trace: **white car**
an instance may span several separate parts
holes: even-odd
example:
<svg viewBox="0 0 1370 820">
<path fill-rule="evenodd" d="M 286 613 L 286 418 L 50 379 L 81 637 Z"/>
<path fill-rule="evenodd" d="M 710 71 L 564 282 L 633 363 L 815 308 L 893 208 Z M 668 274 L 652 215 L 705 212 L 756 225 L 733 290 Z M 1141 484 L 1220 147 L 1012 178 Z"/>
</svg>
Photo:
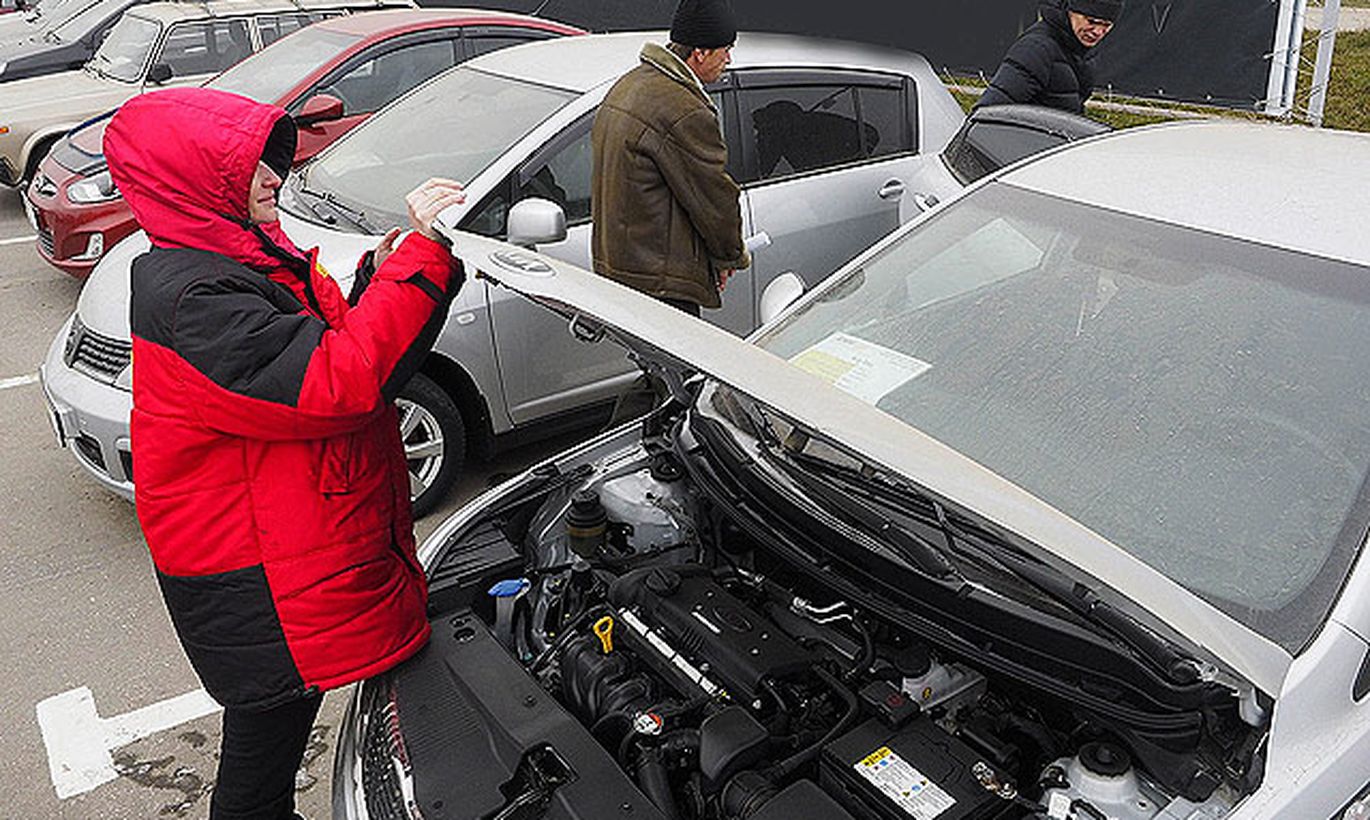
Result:
<svg viewBox="0 0 1370 820">
<path fill-rule="evenodd" d="M 350 132 L 289 180 L 281 195 L 283 227 L 300 247 L 320 246 L 322 262 L 339 277 L 349 277 L 361 252 L 374 246 L 387 227 L 404 224 L 403 196 L 430 175 L 465 182 L 468 203 L 443 215 L 464 230 L 534 244 L 551 256 L 589 265 L 590 129 L 597 106 L 616 78 L 636 65 L 644 42 L 664 40 L 665 33 L 582 36 L 514 47 L 477 58 L 420 86 Z M 903 214 L 960 190 L 938 155 L 963 121 L 960 109 L 922 56 L 821 40 L 743 33 L 729 73 L 712 89 L 729 140 L 733 175 L 743 184 L 742 210 L 747 236 L 767 234 L 773 244 L 754 254 L 755 264 L 730 280 L 722 310 L 706 312 L 709 320 L 740 334 L 756 328 L 762 296 L 773 280 L 790 270 L 814 284 L 900 223 Z M 604 418 L 603 410 L 636 372 L 621 354 L 563 345 L 561 320 L 473 277 L 458 297 L 432 355 L 401 396 L 417 512 L 434 506 L 459 474 L 465 452 L 488 453 L 497 442 Z M 73 319 L 54 341 L 41 374 L 63 437 L 86 469 L 111 489 L 130 496 L 127 292 L 129 263 L 148 246 L 144 234 L 136 233 L 107 252 L 90 277 Z M 789 111 L 820 129 L 771 131 L 764 112 Z M 758 141 L 790 150 L 758 155 Z"/>
<path fill-rule="evenodd" d="M 430 577 L 431 644 L 415 658 L 358 688 L 340 732 L 334 779 L 334 817 L 746 820 L 1348 820 L 1365 817 L 1370 776 L 1370 563 L 1363 553 L 1370 522 L 1370 367 L 1370 253 L 1361 224 L 1370 207 L 1370 136 L 1246 123 L 1164 125 L 1093 138 L 992 175 L 867 251 L 744 342 L 576 267 L 490 240 L 450 231 L 456 253 L 489 281 L 573 318 L 582 338 L 622 342 L 665 377 L 675 397 L 646 420 L 607 433 L 485 494 L 446 521 L 419 551 Z"/>
</svg>

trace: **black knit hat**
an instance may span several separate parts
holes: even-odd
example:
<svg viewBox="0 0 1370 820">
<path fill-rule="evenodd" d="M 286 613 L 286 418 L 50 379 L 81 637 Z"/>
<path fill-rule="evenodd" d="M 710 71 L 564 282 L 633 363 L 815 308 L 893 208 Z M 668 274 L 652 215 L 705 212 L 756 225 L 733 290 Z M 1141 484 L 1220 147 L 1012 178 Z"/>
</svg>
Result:
<svg viewBox="0 0 1370 820">
<path fill-rule="evenodd" d="M 670 40 L 675 43 L 693 48 L 710 49 L 726 47 L 736 43 L 737 27 L 735 16 L 728 0 L 681 0 L 674 16 L 670 32 Z"/>
<path fill-rule="evenodd" d="M 1123 0 L 1067 0 L 1066 6 L 1068 10 L 1093 18 L 1116 22 L 1122 12 L 1124 4 Z"/>
</svg>

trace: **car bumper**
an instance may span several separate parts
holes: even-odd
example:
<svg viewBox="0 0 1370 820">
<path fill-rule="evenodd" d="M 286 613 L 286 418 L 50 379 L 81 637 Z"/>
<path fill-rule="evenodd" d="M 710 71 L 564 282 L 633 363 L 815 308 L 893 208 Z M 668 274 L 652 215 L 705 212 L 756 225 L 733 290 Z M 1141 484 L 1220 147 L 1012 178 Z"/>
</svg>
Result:
<svg viewBox="0 0 1370 820">
<path fill-rule="evenodd" d="M 38 237 L 37 248 L 44 260 L 61 270 L 77 278 L 85 278 L 108 249 L 138 228 L 129 208 L 122 198 L 95 204 L 74 203 L 67 196 L 67 184 L 80 180 L 47 159 L 40 168 L 39 173 L 24 193 Z"/>
<path fill-rule="evenodd" d="M 129 391 L 103 383 L 67 365 L 63 357 L 66 341 L 73 322 L 69 319 L 54 339 L 39 373 L 42 389 L 55 432 L 61 445 L 69 449 L 83 469 L 108 490 L 129 500 L 133 499 L 132 460 L 129 439 L 129 421 L 133 398 Z"/>
</svg>

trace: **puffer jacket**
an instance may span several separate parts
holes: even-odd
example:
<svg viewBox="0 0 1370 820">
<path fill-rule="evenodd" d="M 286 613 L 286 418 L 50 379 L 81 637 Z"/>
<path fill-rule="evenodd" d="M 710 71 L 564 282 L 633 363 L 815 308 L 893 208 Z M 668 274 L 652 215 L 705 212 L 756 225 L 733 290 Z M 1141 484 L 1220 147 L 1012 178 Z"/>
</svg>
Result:
<svg viewBox="0 0 1370 820">
<path fill-rule="evenodd" d="M 1050 0 L 1040 5 L 1040 20 L 1029 27 L 1010 48 L 975 107 L 1015 103 L 1043 105 L 1075 113 L 1083 113 L 1085 103 L 1092 94 L 1094 83 L 1093 69 L 1087 57 L 1089 49 L 1082 44 L 1072 30 L 1063 0 Z"/>
<path fill-rule="evenodd" d="M 300 253 L 275 223 L 253 226 L 246 220 L 250 183 L 260 157 L 293 154 L 295 127 L 282 110 L 227 93 L 196 88 L 150 92 L 124 104 L 106 130 L 104 149 L 113 178 L 154 247 L 133 262 L 130 312 L 134 362 L 131 430 L 137 512 L 170 614 L 186 653 L 209 693 L 223 705 L 263 708 L 380 673 L 419 650 L 428 639 L 425 580 L 415 557 L 407 468 L 392 400 L 432 344 L 463 273 L 444 247 L 420 235 L 410 234 L 374 274 L 354 308 L 317 260 L 317 250 Z"/>
<path fill-rule="evenodd" d="M 681 300 L 712 308 L 720 307 L 717 272 L 748 267 L 751 259 L 743 244 L 739 187 L 726 172 L 727 154 L 715 108 L 688 67 L 665 48 L 650 43 L 642 49 L 641 64 L 616 81 L 598 110 L 592 132 L 592 255 L 597 273 L 654 296 Z"/>
</svg>

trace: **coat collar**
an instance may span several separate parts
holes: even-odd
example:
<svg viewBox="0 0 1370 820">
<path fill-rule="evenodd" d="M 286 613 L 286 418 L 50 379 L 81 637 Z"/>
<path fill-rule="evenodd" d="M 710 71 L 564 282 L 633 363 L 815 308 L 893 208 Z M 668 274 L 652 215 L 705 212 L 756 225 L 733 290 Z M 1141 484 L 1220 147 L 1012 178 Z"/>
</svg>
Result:
<svg viewBox="0 0 1370 820">
<path fill-rule="evenodd" d="M 642 48 L 640 58 L 642 62 L 655 68 L 691 90 L 713 110 L 713 101 L 694 72 L 670 50 L 656 43 L 647 43 Z"/>
</svg>

